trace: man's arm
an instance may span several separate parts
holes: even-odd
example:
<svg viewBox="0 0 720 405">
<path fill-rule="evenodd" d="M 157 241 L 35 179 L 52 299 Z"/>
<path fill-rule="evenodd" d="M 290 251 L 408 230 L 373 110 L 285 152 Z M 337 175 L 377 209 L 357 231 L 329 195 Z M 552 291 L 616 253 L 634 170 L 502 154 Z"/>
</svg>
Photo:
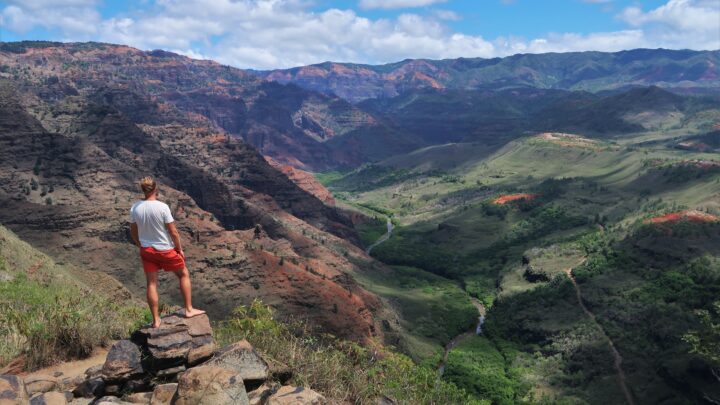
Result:
<svg viewBox="0 0 720 405">
<path fill-rule="evenodd" d="M 175 222 L 166 223 L 166 227 L 175 247 L 175 249 L 180 255 L 184 257 L 184 252 L 183 252 L 179 233 L 175 225 Z"/>
<path fill-rule="evenodd" d="M 141 247 L 141 244 L 139 238 L 139 234 L 138 227 L 136 223 L 131 223 L 131 236 L 134 242 L 137 247 Z"/>
</svg>

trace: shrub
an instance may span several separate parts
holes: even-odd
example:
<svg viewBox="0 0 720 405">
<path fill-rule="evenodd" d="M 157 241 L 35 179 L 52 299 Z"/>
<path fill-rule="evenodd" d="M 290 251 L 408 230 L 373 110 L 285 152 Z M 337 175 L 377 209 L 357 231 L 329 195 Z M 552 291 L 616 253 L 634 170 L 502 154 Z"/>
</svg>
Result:
<svg viewBox="0 0 720 405">
<path fill-rule="evenodd" d="M 133 306 L 123 306 L 111 303 L 107 300 L 92 293 L 70 285 L 56 284 L 45 284 L 32 280 L 21 274 L 10 281 L 0 282 L 0 366 L 4 365 L 17 356 L 24 355 L 26 369 L 30 370 L 50 365 L 58 361 L 89 356 L 95 346 L 106 345 L 113 339 L 127 335 L 129 329 L 135 326 L 134 321 L 141 319 L 140 310 Z"/>
<path fill-rule="evenodd" d="M 216 326 L 216 338 L 221 345 L 244 339 L 250 341 L 267 359 L 287 364 L 294 372 L 293 383 L 313 388 L 323 393 L 331 399 L 339 402 L 346 401 L 353 403 L 370 403 L 384 395 L 392 398 L 399 403 L 426 404 L 479 404 L 455 385 L 440 380 L 434 369 L 418 366 L 407 357 L 397 353 L 367 348 L 351 342 L 340 340 L 328 335 L 317 335 L 311 332 L 306 325 L 298 322 L 282 323 L 276 320 L 273 309 L 256 300 L 249 306 L 241 306 L 235 310 L 232 317 Z"/>
</svg>

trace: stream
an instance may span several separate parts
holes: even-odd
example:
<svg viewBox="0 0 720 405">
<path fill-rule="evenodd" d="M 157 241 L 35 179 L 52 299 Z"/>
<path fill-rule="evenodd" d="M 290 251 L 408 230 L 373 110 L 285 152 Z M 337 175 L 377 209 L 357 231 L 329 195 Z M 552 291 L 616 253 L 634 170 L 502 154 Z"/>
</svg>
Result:
<svg viewBox="0 0 720 405">
<path fill-rule="evenodd" d="M 372 250 L 373 249 L 379 245 L 387 241 L 390 237 L 394 228 L 394 226 L 390 218 L 387 218 L 387 232 L 383 235 L 376 241 L 366 249 L 366 254 L 370 254 Z"/>
<path fill-rule="evenodd" d="M 441 377 L 444 373 L 448 355 L 451 350 L 464 340 L 474 335 L 478 335 L 482 334 L 482 327 L 486 318 L 486 310 L 483 304 L 477 299 L 473 297 L 470 297 L 471 301 L 478 311 L 478 322 L 476 326 L 469 330 L 455 337 L 446 345 L 441 363 L 438 367 L 438 371 Z"/>
</svg>

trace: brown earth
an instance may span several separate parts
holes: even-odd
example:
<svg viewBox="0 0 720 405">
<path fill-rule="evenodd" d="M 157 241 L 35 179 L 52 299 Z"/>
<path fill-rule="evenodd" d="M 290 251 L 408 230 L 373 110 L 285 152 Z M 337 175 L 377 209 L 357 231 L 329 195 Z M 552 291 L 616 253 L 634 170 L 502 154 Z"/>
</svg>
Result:
<svg viewBox="0 0 720 405">
<path fill-rule="evenodd" d="M 280 163 L 268 156 L 265 156 L 266 161 L 272 166 L 284 174 L 292 181 L 302 189 L 314 196 L 327 205 L 331 206 L 335 206 L 335 200 L 330 191 L 321 184 L 312 174 L 288 165 L 284 165 Z"/>
<path fill-rule="evenodd" d="M 183 58 L 157 56 L 124 47 L 72 51 L 71 45 L 19 54 L 0 53 L 0 63 L 24 67 L 22 75 L 3 73 L 0 79 L 0 222 L 41 250 L 59 260 L 112 275 L 137 296 L 144 296 L 144 280 L 136 250 L 128 236 L 127 213 L 132 202 L 138 199 L 136 180 L 150 173 L 159 179 L 162 199 L 170 205 L 182 235 L 194 284 L 196 306 L 207 309 L 214 319 L 222 318 L 238 305 L 260 298 L 277 308 L 282 315 L 302 318 L 332 334 L 358 340 L 384 337 L 379 325 L 384 309 L 379 299 L 359 286 L 349 274 L 371 260 L 362 252 L 348 216 L 307 193 L 266 162 L 262 155 L 215 124 L 220 117 L 183 110 L 165 98 L 171 87 L 153 88 L 169 82 L 178 88 L 195 86 L 199 78 L 207 81 L 209 93 L 232 93 L 218 78 L 203 78 L 208 71 L 227 72 L 224 67 L 207 62 L 189 63 Z M 163 302 L 179 303 L 175 279 L 164 273 L 161 279 Z M 240 87 L 249 78 L 231 70 L 224 79 Z"/>
<path fill-rule="evenodd" d="M 190 116 L 208 121 L 228 135 L 239 138 L 282 163 L 301 168 L 317 170 L 361 164 L 364 158 L 362 151 L 332 147 L 327 141 L 368 131 L 381 129 L 373 116 L 337 97 L 319 94 L 293 86 L 286 86 L 268 82 L 244 71 L 210 61 L 195 60 L 165 51 L 144 52 L 127 46 L 93 43 L 53 43 L 28 47 L 22 52 L 0 51 L 0 76 L 33 90 L 40 99 L 74 105 L 68 97 L 89 98 L 102 104 L 111 104 L 138 124 L 161 125 L 157 113 L 178 118 Z M 54 122 L 43 122 L 52 133 L 77 123 L 69 121 L 73 113 L 61 110 L 42 112 Z"/>
</svg>

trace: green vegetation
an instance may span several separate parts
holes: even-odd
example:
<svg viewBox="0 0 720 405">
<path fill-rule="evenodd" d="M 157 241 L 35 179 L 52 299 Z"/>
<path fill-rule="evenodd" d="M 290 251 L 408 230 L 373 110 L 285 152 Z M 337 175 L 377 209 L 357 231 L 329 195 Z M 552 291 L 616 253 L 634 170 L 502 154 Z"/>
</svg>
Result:
<svg viewBox="0 0 720 405">
<path fill-rule="evenodd" d="M 364 246 L 368 246 L 375 242 L 383 235 L 387 232 L 387 223 L 385 219 L 373 218 L 357 225 L 355 227 L 359 235 Z"/>
<path fill-rule="evenodd" d="M 124 336 L 143 320 L 143 312 L 140 306 L 130 302 L 116 303 L 96 293 L 76 280 L 71 274 L 69 269 L 33 249 L 4 228 L 0 227 L 0 368 L 19 356 L 24 356 L 24 367 L 29 370 L 49 365 L 62 360 L 86 357 L 91 353 L 94 347 L 106 345 L 112 340 Z"/>
<path fill-rule="evenodd" d="M 371 291 L 393 302 L 401 315 L 401 325 L 405 334 L 405 338 L 401 348 L 416 360 L 433 365 L 437 364 L 441 350 L 453 337 L 474 327 L 479 313 L 472 303 L 469 296 L 455 283 L 444 278 L 416 268 L 403 266 L 394 266 L 386 269 L 368 269 L 354 276 L 359 282 Z"/>
<path fill-rule="evenodd" d="M 474 336 L 461 343 L 449 353 L 445 371 L 444 378 L 450 381 L 472 393 L 477 397 L 489 400 L 492 404 L 517 404 L 522 395 L 519 391 L 523 389 L 518 384 L 517 379 L 509 378 L 506 374 L 507 365 L 505 358 L 487 338 L 480 336 Z"/>
<path fill-rule="evenodd" d="M 307 386 L 322 392 L 334 401 L 357 403 L 371 403 L 384 396 L 390 397 L 401 404 L 486 404 L 473 399 L 450 382 L 438 381 L 436 370 L 416 365 L 405 355 L 389 352 L 378 353 L 370 349 L 328 336 L 319 337 L 306 331 L 303 324 L 284 324 L 277 321 L 271 308 L 256 301 L 248 307 L 240 307 L 234 312 L 234 316 L 216 327 L 216 337 L 222 345 L 245 338 L 268 359 L 288 365 L 294 371 L 292 384 Z"/>
<path fill-rule="evenodd" d="M 719 159 L 717 154 L 678 149 L 674 146 L 689 134 L 647 133 L 609 140 L 527 138 L 513 141 L 493 153 L 464 156 L 460 166 L 445 161 L 459 145 L 438 146 L 362 168 L 330 183 L 331 190 L 350 205 L 394 213 L 393 220 L 400 224 L 388 241 L 372 250 L 373 256 L 392 267 L 393 274 L 379 278 L 380 270 L 356 277 L 370 290 L 390 299 L 405 320 L 405 343 L 399 347 L 417 359 L 436 359 L 444 339 L 438 334 L 421 334 L 428 321 L 408 310 L 414 301 L 397 298 L 416 291 L 391 280 L 400 268 L 404 285 L 411 285 L 412 278 L 434 274 L 433 285 L 442 285 L 442 280 L 461 287 L 489 308 L 483 337 L 464 338 L 448 354 L 445 377 L 478 398 L 496 403 L 625 403 L 609 342 L 619 351 L 628 388 L 639 403 L 656 403 L 669 398 L 679 403 L 695 403 L 705 396 L 720 398 L 713 384 L 717 376 L 718 309 L 715 304 L 720 293 L 720 258 L 718 224 L 689 222 L 645 224 L 646 219 L 689 208 L 719 216 L 720 171 L 711 163 Z M 492 202 L 499 196 L 517 193 L 536 194 L 537 198 L 499 205 Z M 574 285 L 566 274 L 571 268 L 584 304 L 593 317 L 582 310 Z"/>
</svg>

